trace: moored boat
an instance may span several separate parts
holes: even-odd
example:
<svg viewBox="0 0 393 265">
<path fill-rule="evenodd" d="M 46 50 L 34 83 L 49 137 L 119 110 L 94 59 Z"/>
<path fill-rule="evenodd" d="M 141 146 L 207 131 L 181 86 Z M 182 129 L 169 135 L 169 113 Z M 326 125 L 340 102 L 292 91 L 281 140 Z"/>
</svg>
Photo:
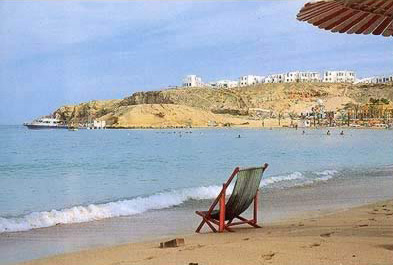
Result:
<svg viewBox="0 0 393 265">
<path fill-rule="evenodd" d="M 64 122 L 54 118 L 43 117 L 41 118 L 36 119 L 29 123 L 22 124 L 30 129 L 67 129 L 68 127 Z"/>
</svg>

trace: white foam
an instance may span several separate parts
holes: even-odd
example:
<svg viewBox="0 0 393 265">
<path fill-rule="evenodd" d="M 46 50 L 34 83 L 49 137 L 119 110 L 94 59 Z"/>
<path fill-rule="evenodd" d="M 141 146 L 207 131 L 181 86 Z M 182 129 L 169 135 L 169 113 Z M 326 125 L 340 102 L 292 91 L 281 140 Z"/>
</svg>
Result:
<svg viewBox="0 0 393 265">
<path fill-rule="evenodd" d="M 314 172 L 315 174 L 320 175 L 328 175 L 333 176 L 339 172 L 336 170 L 323 170 L 325 171 L 318 172 Z"/>
<path fill-rule="evenodd" d="M 39 212 L 34 212 L 19 218 L 4 218 L 0 217 L 0 233 L 5 232 L 27 231 L 36 228 L 50 227 L 58 224 L 81 223 L 108 218 L 132 215 L 142 213 L 147 211 L 168 208 L 178 205 L 188 200 L 193 199 L 198 200 L 215 198 L 222 188 L 218 186 L 210 186 L 206 187 L 190 188 L 160 193 L 146 197 L 139 197 L 132 199 L 106 203 L 104 204 L 93 204 L 86 206 L 80 206 L 59 210 L 55 210 Z"/>
<path fill-rule="evenodd" d="M 323 170 L 325 171 L 318 172 L 314 172 L 316 175 L 321 176 L 315 179 L 317 181 L 327 181 L 333 178 L 338 172 L 339 171 L 333 170 Z"/>
<path fill-rule="evenodd" d="M 37 228 L 50 227 L 59 224 L 81 223 L 115 217 L 135 215 L 151 210 L 163 209 L 179 205 L 188 200 L 196 200 L 211 199 L 215 198 L 222 188 L 219 186 L 210 186 L 206 187 L 188 188 L 159 193 L 145 197 L 139 197 L 132 199 L 106 203 L 102 204 L 91 204 L 87 206 L 77 206 L 70 208 L 59 210 L 55 210 L 30 213 L 22 217 L 7 218 L 0 217 L 0 233 L 7 232 L 25 231 Z M 310 179 L 306 178 L 301 172 L 294 172 L 293 173 L 281 176 L 274 176 L 262 179 L 260 187 L 264 187 L 275 183 L 290 181 L 305 184 L 309 183 Z M 338 171 L 323 171 L 315 174 L 322 176 L 315 181 L 323 180 L 321 178 L 331 178 Z M 230 186 L 227 191 L 228 195 L 232 192 L 233 186 Z"/>
<path fill-rule="evenodd" d="M 305 178 L 302 173 L 298 172 L 294 172 L 292 173 L 287 175 L 279 176 L 275 176 L 267 178 L 262 179 L 260 186 L 261 187 L 262 187 L 279 182 L 286 181 L 301 180 Z"/>
</svg>

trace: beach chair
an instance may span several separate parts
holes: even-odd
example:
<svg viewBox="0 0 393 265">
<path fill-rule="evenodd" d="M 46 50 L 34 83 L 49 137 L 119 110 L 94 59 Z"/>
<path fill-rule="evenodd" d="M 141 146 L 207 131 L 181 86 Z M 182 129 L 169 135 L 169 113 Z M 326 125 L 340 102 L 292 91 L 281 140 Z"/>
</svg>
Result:
<svg viewBox="0 0 393 265">
<path fill-rule="evenodd" d="M 259 167 L 240 169 L 239 167 L 235 168 L 232 174 L 226 183 L 224 183 L 222 189 L 215 200 L 213 202 L 208 211 L 196 211 L 196 214 L 202 217 L 202 221 L 196 230 L 198 234 L 205 223 L 207 224 L 213 232 L 217 232 L 217 229 L 213 225 L 218 225 L 218 232 L 223 232 L 226 230 L 230 232 L 234 232 L 230 227 L 235 225 L 248 224 L 256 228 L 261 228 L 257 224 L 258 196 L 258 192 L 261 179 L 264 172 L 267 168 L 269 164 L 265 164 L 261 167 Z M 248 209 L 253 201 L 253 218 L 249 220 L 240 215 Z M 227 188 L 236 176 L 236 182 L 233 190 L 227 202 L 225 198 Z M 215 211 L 215 207 L 219 204 L 219 209 Z M 238 219 L 241 221 L 233 222 L 234 219 Z"/>
</svg>

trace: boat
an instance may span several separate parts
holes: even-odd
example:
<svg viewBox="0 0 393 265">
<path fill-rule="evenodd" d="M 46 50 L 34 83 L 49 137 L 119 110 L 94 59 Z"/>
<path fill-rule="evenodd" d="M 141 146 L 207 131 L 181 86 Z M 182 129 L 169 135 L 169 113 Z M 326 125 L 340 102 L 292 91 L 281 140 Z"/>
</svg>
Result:
<svg viewBox="0 0 393 265">
<path fill-rule="evenodd" d="M 23 125 L 30 129 L 68 129 L 68 127 L 64 122 L 54 118 L 43 117 L 41 118 L 36 119 L 29 123 L 24 123 Z"/>
</svg>

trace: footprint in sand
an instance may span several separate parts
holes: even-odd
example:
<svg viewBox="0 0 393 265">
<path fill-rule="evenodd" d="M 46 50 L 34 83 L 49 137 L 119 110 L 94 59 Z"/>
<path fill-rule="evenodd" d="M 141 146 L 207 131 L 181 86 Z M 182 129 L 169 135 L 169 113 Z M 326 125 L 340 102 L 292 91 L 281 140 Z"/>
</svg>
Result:
<svg viewBox="0 0 393 265">
<path fill-rule="evenodd" d="M 111 265 L 123 265 L 127 263 L 126 261 L 118 261 L 120 262 L 111 263 Z"/>
<path fill-rule="evenodd" d="M 192 250 L 204 247 L 206 245 L 199 244 L 198 245 L 192 246 L 190 246 L 183 249 L 185 250 Z M 184 251 L 180 249 L 179 251 Z"/>
<path fill-rule="evenodd" d="M 390 244 L 386 245 L 380 245 L 380 247 L 385 249 L 388 250 L 393 251 L 393 244 L 388 245 Z"/>
<path fill-rule="evenodd" d="M 151 260 L 155 258 L 154 256 L 150 256 L 146 258 L 144 259 L 146 260 Z"/>
<path fill-rule="evenodd" d="M 269 260 L 273 259 L 273 258 L 276 254 L 275 252 L 269 251 L 271 252 L 261 255 L 261 257 L 265 260 Z"/>
<path fill-rule="evenodd" d="M 320 234 L 321 237 L 329 237 L 335 232 L 330 232 L 326 233 Z"/>
<path fill-rule="evenodd" d="M 322 246 L 321 245 L 320 243 L 314 243 L 309 246 L 310 248 Z"/>
</svg>

